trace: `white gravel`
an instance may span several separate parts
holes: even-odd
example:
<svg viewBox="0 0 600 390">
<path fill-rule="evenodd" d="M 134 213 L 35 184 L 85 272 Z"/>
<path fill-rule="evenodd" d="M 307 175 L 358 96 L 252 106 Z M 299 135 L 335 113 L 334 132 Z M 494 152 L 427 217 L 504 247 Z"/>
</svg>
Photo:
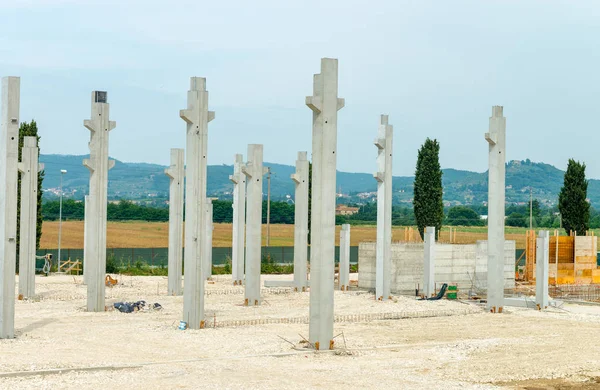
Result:
<svg viewBox="0 0 600 390">
<path fill-rule="evenodd" d="M 283 338 L 297 344 L 309 334 L 306 323 L 280 323 L 221 327 L 235 321 L 301 319 L 308 317 L 308 293 L 294 293 L 286 289 L 265 289 L 263 304 L 258 308 L 242 306 L 244 288 L 231 286 L 227 276 L 218 276 L 213 284 L 207 284 L 206 313 L 208 322 L 216 322 L 217 328 L 177 331 L 182 309 L 182 297 L 166 296 L 166 277 L 120 277 L 118 286 L 107 289 L 107 302 L 144 300 L 150 303 L 158 302 L 165 308 L 160 311 L 88 313 L 84 311 L 86 290 L 78 277 L 53 276 L 36 278 L 39 300 L 16 301 L 16 339 L 0 341 L 0 372 L 145 364 L 131 369 L 0 378 L 0 388 L 62 388 L 95 389 L 103 387 L 158 389 L 174 388 L 287 389 L 311 388 L 454 389 L 496 389 L 505 382 L 536 378 L 570 378 L 578 381 L 600 370 L 600 344 L 596 343 L 600 329 L 600 309 L 596 306 L 565 305 L 564 309 L 545 312 L 508 308 L 503 315 L 489 314 L 474 306 L 452 301 L 420 301 L 407 297 L 397 297 L 391 302 L 376 302 L 372 294 L 363 291 L 335 292 L 335 314 L 340 318 L 349 318 L 356 322 L 335 322 L 335 334 L 344 334 L 336 339 L 337 353 L 315 354 L 307 351 L 298 355 L 275 357 L 269 355 L 296 351 Z M 451 316 L 392 320 L 372 320 L 380 314 L 425 313 L 456 314 Z M 272 279 L 290 278 L 268 276 Z"/>
</svg>

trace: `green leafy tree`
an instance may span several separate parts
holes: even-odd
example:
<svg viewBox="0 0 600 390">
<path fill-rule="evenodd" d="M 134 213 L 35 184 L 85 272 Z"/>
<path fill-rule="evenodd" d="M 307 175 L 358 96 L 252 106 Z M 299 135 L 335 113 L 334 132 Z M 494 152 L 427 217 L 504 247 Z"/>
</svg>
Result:
<svg viewBox="0 0 600 390">
<path fill-rule="evenodd" d="M 470 208 L 465 206 L 456 206 L 449 209 L 447 217 L 447 224 L 455 226 L 482 226 L 485 224 L 477 212 Z"/>
<path fill-rule="evenodd" d="M 568 235 L 572 231 L 580 235 L 584 235 L 589 228 L 590 220 L 590 205 L 587 200 L 587 194 L 588 182 L 585 176 L 586 163 L 581 163 L 569 158 L 568 166 L 564 176 L 564 183 L 559 194 L 559 210 L 561 214 L 563 226 Z"/>
<path fill-rule="evenodd" d="M 44 171 L 39 171 L 38 176 L 37 203 L 36 236 L 36 248 L 39 248 L 40 238 L 41 238 L 43 218 L 42 217 L 42 198 L 43 192 L 42 187 L 44 176 Z M 22 149 L 24 145 L 24 137 L 29 136 L 37 137 L 38 145 L 38 149 L 40 139 L 36 122 L 33 120 L 29 123 L 25 122 L 21 123 L 19 130 L 19 137 L 18 158 L 21 162 L 22 154 Z M 18 195 L 17 218 L 17 252 L 19 251 L 20 239 L 20 222 L 21 200 L 21 177 L 19 174 L 18 183 Z"/>
<path fill-rule="evenodd" d="M 414 213 L 418 229 L 422 239 L 424 236 L 424 229 L 428 226 L 434 226 L 436 229 L 436 238 L 441 229 L 443 218 L 444 220 L 443 199 L 442 173 L 439 161 L 439 154 L 440 146 L 437 140 L 430 140 L 428 137 L 418 153 L 414 185 L 414 197 L 413 201 Z"/>
</svg>

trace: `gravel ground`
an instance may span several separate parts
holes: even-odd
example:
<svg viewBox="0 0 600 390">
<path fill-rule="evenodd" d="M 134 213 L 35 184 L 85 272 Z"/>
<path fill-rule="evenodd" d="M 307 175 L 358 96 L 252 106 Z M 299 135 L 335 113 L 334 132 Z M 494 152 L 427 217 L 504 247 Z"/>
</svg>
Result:
<svg viewBox="0 0 600 390">
<path fill-rule="evenodd" d="M 373 294 L 363 291 L 335 292 L 335 313 L 340 321 L 335 323 L 336 349 L 333 353 L 316 353 L 299 350 L 303 336 L 308 336 L 308 325 L 302 322 L 308 315 L 308 293 L 294 293 L 285 288 L 264 290 L 264 303 L 258 308 L 242 306 L 243 288 L 231 286 L 227 276 L 218 276 L 207 285 L 206 318 L 215 328 L 181 331 L 177 329 L 182 310 L 182 297 L 166 296 L 166 277 L 120 277 L 118 286 L 106 289 L 107 302 L 144 300 L 150 303 L 159 302 L 164 310 L 126 314 L 115 311 L 88 313 L 84 311 L 86 290 L 79 277 L 53 276 L 36 278 L 39 299 L 16 302 L 16 339 L 0 341 L 0 372 L 6 372 L 97 367 L 96 371 L 77 371 L 35 376 L 0 377 L 0 388 L 13 389 L 24 388 L 39 389 L 62 388 L 95 389 L 103 387 L 158 389 L 173 388 L 284 389 L 313 388 L 447 389 L 546 388 L 591 388 L 600 374 L 600 307 L 570 305 L 544 312 L 507 307 L 504 314 L 489 314 L 474 305 L 444 300 L 420 302 L 408 297 L 398 297 L 387 303 L 375 302 Z M 233 321 L 266 320 L 274 321 L 296 319 L 300 322 L 231 326 Z M 425 315 L 429 317 L 394 320 L 373 320 L 382 314 L 404 317 Z M 290 278 L 265 276 L 272 279 Z"/>
</svg>

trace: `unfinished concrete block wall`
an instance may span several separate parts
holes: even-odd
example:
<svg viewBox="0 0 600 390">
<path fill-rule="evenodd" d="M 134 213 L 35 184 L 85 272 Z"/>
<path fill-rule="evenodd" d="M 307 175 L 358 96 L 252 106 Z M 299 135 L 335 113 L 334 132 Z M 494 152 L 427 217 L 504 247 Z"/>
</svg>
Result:
<svg viewBox="0 0 600 390">
<path fill-rule="evenodd" d="M 475 244 L 465 245 L 436 243 L 435 250 L 435 282 L 438 287 L 443 283 L 457 285 L 459 289 L 464 290 L 470 289 L 483 290 L 487 289 L 487 241 L 479 241 Z M 422 288 L 423 280 L 424 264 L 423 260 L 424 252 L 424 245 L 420 243 L 393 243 L 392 247 L 391 286 L 392 293 L 404 293 L 413 292 L 418 285 Z M 375 264 L 376 242 L 364 242 L 359 244 L 359 268 L 358 283 L 361 288 L 375 288 Z M 507 290 L 515 287 L 515 241 L 506 241 L 504 249 L 504 286 Z"/>
</svg>

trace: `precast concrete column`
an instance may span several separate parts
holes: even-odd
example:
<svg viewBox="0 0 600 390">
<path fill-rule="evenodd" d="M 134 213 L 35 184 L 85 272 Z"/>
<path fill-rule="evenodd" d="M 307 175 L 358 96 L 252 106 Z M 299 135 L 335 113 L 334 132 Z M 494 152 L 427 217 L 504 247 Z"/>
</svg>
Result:
<svg viewBox="0 0 600 390">
<path fill-rule="evenodd" d="M 432 297 L 435 293 L 435 227 L 426 227 L 424 237 L 424 274 L 423 289 L 425 297 Z"/>
<path fill-rule="evenodd" d="M 262 234 L 261 230 L 262 222 L 262 201 L 263 175 L 268 171 L 263 165 L 263 145 L 259 144 L 250 144 L 248 147 L 248 161 L 246 165 L 242 167 L 242 171 L 246 177 L 247 181 L 246 241 L 245 284 L 245 305 L 250 306 L 259 305 L 261 301 L 260 290 L 261 264 L 261 252 Z"/>
<path fill-rule="evenodd" d="M 85 195 L 84 198 L 84 239 L 83 262 L 83 284 L 87 286 L 87 271 L 86 271 L 88 263 L 86 253 L 86 249 L 84 249 L 89 247 L 88 236 L 89 229 L 88 225 L 90 221 L 89 214 L 90 199 L 89 195 Z"/>
<path fill-rule="evenodd" d="M 548 306 L 548 290 L 549 268 L 549 231 L 540 231 L 539 236 L 536 240 L 536 303 L 539 310 L 545 310 Z"/>
<path fill-rule="evenodd" d="M 91 119 L 84 121 L 84 125 L 90 132 L 90 140 L 89 144 L 90 158 L 83 161 L 83 165 L 87 167 L 90 172 L 89 198 L 90 202 L 87 216 L 90 221 L 86 226 L 89 230 L 87 234 L 87 241 L 88 247 L 84 248 L 88 264 L 86 269 L 88 273 L 86 277 L 87 287 L 87 310 L 91 312 L 105 312 L 106 237 L 108 172 L 114 165 L 114 160 L 109 160 L 109 132 L 116 127 L 116 122 L 109 119 L 109 105 L 107 101 L 107 91 L 93 91 L 91 98 Z"/>
<path fill-rule="evenodd" d="M 344 105 L 344 99 L 338 98 L 338 59 L 322 58 L 321 63 L 321 73 L 313 75 L 313 96 L 306 97 L 306 103 L 313 113 L 312 153 L 311 246 L 310 290 L 310 308 L 309 339 L 316 349 L 333 349 L 334 277 L 335 233 L 336 179 L 337 145 L 337 113 Z"/>
<path fill-rule="evenodd" d="M 339 289 L 342 291 L 347 291 L 349 286 L 349 279 L 350 257 L 350 224 L 343 224 L 341 228 L 340 235 L 340 249 L 339 272 L 338 276 L 339 282 Z"/>
<path fill-rule="evenodd" d="M 393 139 L 393 128 L 388 122 L 388 115 L 381 115 L 378 131 L 378 136 L 374 143 L 378 150 L 377 163 L 377 172 L 373 175 L 377 181 L 377 233 L 376 256 L 376 298 L 381 301 L 388 300 L 391 296 L 390 280 L 391 274 L 391 251 L 392 229 L 391 221 L 392 209 L 392 161 Z"/>
<path fill-rule="evenodd" d="M 213 206 L 212 199 L 207 199 L 206 210 L 205 209 L 206 217 L 206 244 L 204 248 L 205 253 L 204 264 L 204 276 L 205 280 L 209 279 L 212 275 L 212 255 L 213 231 L 214 227 L 213 220 Z"/>
<path fill-rule="evenodd" d="M 486 308 L 493 313 L 502 313 L 504 302 L 504 246 L 505 238 L 504 234 L 505 222 L 505 156 L 506 120 L 503 114 L 503 106 L 493 106 L 492 115 L 489 120 L 489 132 L 484 135 L 489 145 L 488 216 L 488 264 L 487 287 L 487 303 Z"/>
<path fill-rule="evenodd" d="M 14 338 L 15 292 L 16 254 L 17 214 L 18 151 L 19 137 L 20 77 L 3 77 L 1 94 L 0 141 L 0 339 Z"/>
<path fill-rule="evenodd" d="M 169 237 L 168 260 L 168 295 L 182 295 L 182 273 L 183 251 L 182 243 L 183 237 L 184 177 L 185 177 L 184 158 L 185 153 L 184 149 L 173 148 L 171 151 L 169 168 L 165 169 L 165 174 L 170 178 L 169 195 Z"/>
<path fill-rule="evenodd" d="M 33 297 L 35 293 L 35 269 L 36 253 L 37 219 L 38 177 L 38 172 L 43 169 L 43 164 L 38 164 L 39 150 L 37 144 L 37 137 L 24 137 L 24 145 L 22 149 L 22 156 L 21 161 L 18 165 L 18 169 L 21 174 L 20 243 L 19 256 L 19 280 L 18 293 L 24 297 Z"/>
<path fill-rule="evenodd" d="M 308 286 L 307 272 L 308 272 L 307 262 L 308 258 L 307 250 L 308 242 L 308 202 L 309 180 L 309 163 L 307 159 L 307 152 L 298 152 L 298 158 L 296 162 L 296 172 L 290 176 L 295 184 L 295 199 L 294 204 L 295 208 L 294 233 L 294 286 L 296 291 L 305 291 Z"/>
<path fill-rule="evenodd" d="M 206 89 L 206 78 L 192 77 L 190 81 L 190 87 L 187 98 L 187 109 L 180 111 L 180 117 L 187 123 L 186 136 L 186 179 L 185 208 L 184 297 L 183 320 L 189 328 L 194 329 L 204 328 L 204 298 L 205 280 L 203 267 L 205 254 L 203 249 L 207 243 L 206 224 L 207 157 L 208 123 L 215 118 L 215 113 L 208 110 L 208 93 Z"/>
<path fill-rule="evenodd" d="M 244 277 L 245 228 L 246 208 L 246 176 L 241 172 L 244 165 L 242 154 L 235 154 L 234 174 L 229 176 L 230 181 L 234 182 L 233 201 L 232 205 L 233 209 L 232 249 L 232 277 L 234 285 L 242 285 Z"/>
</svg>

